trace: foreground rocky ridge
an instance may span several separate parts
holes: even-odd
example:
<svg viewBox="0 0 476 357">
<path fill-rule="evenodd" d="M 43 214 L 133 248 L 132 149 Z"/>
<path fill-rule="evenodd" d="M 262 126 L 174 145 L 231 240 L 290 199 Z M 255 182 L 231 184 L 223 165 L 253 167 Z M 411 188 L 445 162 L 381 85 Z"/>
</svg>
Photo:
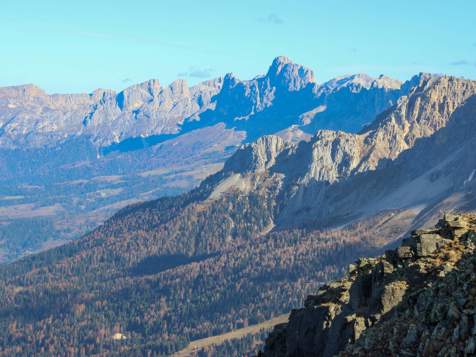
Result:
<svg viewBox="0 0 476 357">
<path fill-rule="evenodd" d="M 276 326 L 266 341 L 265 349 L 261 356 L 419 356 L 452 356 L 473 355 L 476 351 L 476 244 L 476 215 L 457 215 L 447 214 L 434 229 L 414 231 L 397 249 L 388 251 L 382 256 L 375 258 L 363 258 L 350 265 L 344 278 L 321 287 L 316 294 L 307 297 L 304 308 L 292 311 L 288 323 Z"/>
</svg>

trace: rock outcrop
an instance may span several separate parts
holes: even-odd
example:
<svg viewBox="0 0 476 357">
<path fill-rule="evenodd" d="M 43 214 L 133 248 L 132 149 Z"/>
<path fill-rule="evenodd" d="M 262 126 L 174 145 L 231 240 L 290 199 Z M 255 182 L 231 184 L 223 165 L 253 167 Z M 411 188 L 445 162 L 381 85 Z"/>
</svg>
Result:
<svg viewBox="0 0 476 357">
<path fill-rule="evenodd" d="M 284 88 L 290 91 L 296 91 L 304 89 L 308 86 L 316 83 L 313 71 L 309 69 L 293 63 L 288 57 L 280 56 L 275 59 L 269 69 L 267 76 L 272 85 L 280 88 Z"/>
<path fill-rule="evenodd" d="M 268 136 L 264 136 L 253 143 L 245 146 L 234 155 L 225 163 L 224 170 L 225 172 L 230 171 L 237 173 L 247 173 L 251 172 L 256 173 L 261 173 L 268 169 L 274 165 L 278 156 L 287 146 L 286 142 L 280 137 L 272 135 Z"/>
<path fill-rule="evenodd" d="M 419 138 L 428 137 L 446 125 L 457 108 L 476 92 L 476 82 L 447 76 L 434 76 L 422 74 L 411 81 L 417 84 L 410 90 L 409 94 L 400 98 L 396 106 L 380 114 L 374 123 L 358 134 L 343 133 L 334 131 L 320 131 L 312 141 L 313 159 L 310 163 L 309 177 L 322 181 L 322 171 L 326 172 L 325 180 L 334 181 L 339 177 L 370 170 L 374 170 L 383 160 L 389 159 L 393 160 L 402 152 L 412 147 Z M 327 157 L 333 162 L 319 163 Z M 332 165 L 333 169 L 329 171 L 328 166 Z"/>
<path fill-rule="evenodd" d="M 364 258 L 349 266 L 348 272 L 344 278 L 321 287 L 315 295 L 308 296 L 304 308 L 292 311 L 288 323 L 277 326 L 269 336 L 262 356 L 454 356 L 473 355 L 476 351 L 476 258 L 475 254 L 476 230 L 476 216 L 446 214 L 433 230 L 415 230 L 397 249 L 387 251 L 382 257 Z"/>
</svg>

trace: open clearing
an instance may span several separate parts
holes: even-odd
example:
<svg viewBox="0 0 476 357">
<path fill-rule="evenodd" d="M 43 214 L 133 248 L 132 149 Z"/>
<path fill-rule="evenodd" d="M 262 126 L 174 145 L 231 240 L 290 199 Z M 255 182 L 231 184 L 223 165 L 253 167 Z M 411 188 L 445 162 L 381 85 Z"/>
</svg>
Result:
<svg viewBox="0 0 476 357">
<path fill-rule="evenodd" d="M 190 342 L 187 347 L 177 352 L 172 356 L 177 357 L 182 357 L 193 356 L 195 352 L 203 348 L 213 345 L 219 345 L 223 343 L 228 340 L 238 339 L 251 334 L 258 334 L 261 330 L 270 329 L 278 324 L 287 322 L 290 314 L 284 314 L 258 324 L 235 330 L 230 332 L 201 339 Z"/>
</svg>

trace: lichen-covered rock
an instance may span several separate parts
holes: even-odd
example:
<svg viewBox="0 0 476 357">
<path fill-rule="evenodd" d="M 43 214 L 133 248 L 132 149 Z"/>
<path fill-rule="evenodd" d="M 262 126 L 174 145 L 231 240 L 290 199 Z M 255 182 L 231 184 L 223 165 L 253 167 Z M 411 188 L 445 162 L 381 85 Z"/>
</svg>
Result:
<svg viewBox="0 0 476 357">
<path fill-rule="evenodd" d="M 321 287 L 316 295 L 308 297 L 304 308 L 293 311 L 287 324 L 278 326 L 266 341 L 265 350 L 259 354 L 266 356 L 465 356 L 473 355 L 476 351 L 476 265 L 475 246 L 470 237 L 476 225 L 476 216 L 446 215 L 433 230 L 417 230 L 404 240 L 400 247 L 380 257 L 369 259 L 362 259 L 351 265 L 345 278 Z"/>
</svg>

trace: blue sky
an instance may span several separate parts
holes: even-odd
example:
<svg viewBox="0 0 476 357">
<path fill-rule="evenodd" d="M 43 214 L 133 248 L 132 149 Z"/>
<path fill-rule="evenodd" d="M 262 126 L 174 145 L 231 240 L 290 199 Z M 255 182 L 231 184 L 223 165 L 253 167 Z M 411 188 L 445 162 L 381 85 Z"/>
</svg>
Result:
<svg viewBox="0 0 476 357">
<path fill-rule="evenodd" d="M 89 92 L 99 87 L 118 89 L 152 78 L 157 78 L 166 85 L 178 77 L 184 78 L 193 83 L 232 72 L 242 79 L 248 79 L 265 72 L 275 56 L 284 55 L 313 69 L 319 83 L 337 75 L 363 72 L 372 75 L 384 74 L 405 80 L 419 71 L 451 74 L 476 79 L 476 2 L 467 0 L 416 0 L 410 1 L 330 0 L 326 1 L 312 0 L 241 0 L 237 1 L 215 0 L 154 0 L 101 1 L 6 0 L 2 0 L 0 9 L 0 86 L 33 82 L 50 92 Z"/>
</svg>

